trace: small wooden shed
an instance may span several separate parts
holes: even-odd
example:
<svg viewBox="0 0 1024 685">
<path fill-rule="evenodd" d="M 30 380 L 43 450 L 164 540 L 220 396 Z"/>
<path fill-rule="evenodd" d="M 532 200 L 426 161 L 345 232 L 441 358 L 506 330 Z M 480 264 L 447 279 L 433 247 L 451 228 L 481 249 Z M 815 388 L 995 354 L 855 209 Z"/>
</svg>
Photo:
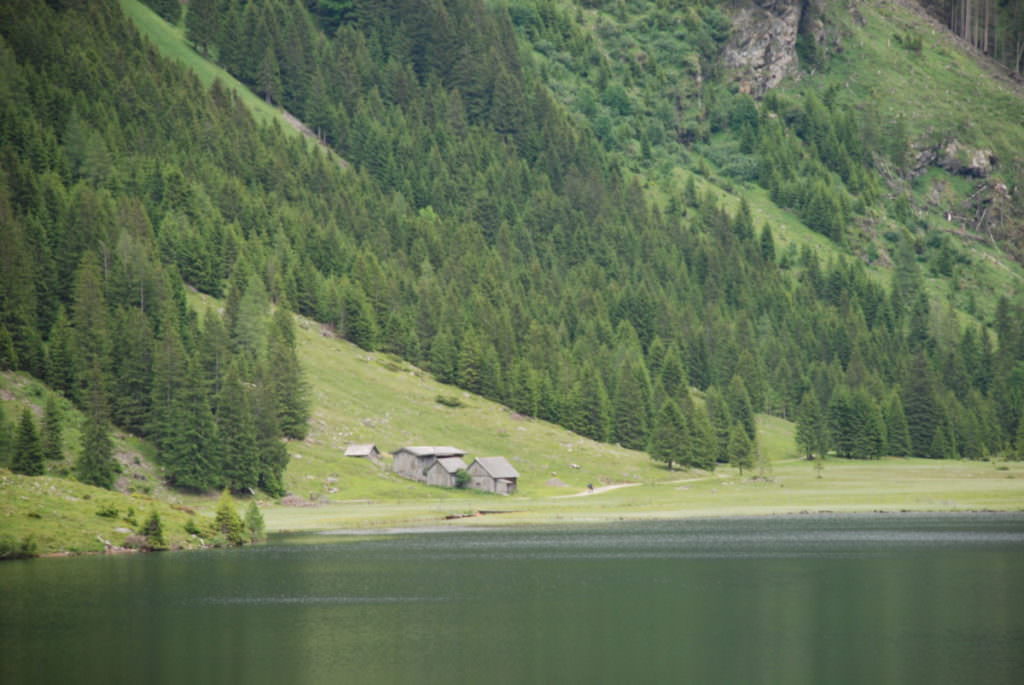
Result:
<svg viewBox="0 0 1024 685">
<path fill-rule="evenodd" d="M 449 446 L 406 446 L 393 453 L 393 462 L 392 467 L 395 473 L 404 477 L 425 482 L 427 470 L 440 458 L 461 457 L 465 455 L 465 451 Z"/>
<path fill-rule="evenodd" d="M 438 458 L 428 469 L 426 473 L 426 484 L 443 487 L 456 487 L 457 483 L 456 475 L 459 470 L 467 469 L 465 462 L 459 457 L 448 457 L 444 458 Z"/>
<path fill-rule="evenodd" d="M 507 495 L 516 492 L 519 474 L 505 457 L 497 457 L 482 457 L 475 459 L 467 470 L 471 477 L 470 484 L 471 488 Z"/>
<path fill-rule="evenodd" d="M 373 463 L 379 463 L 381 456 L 380 452 L 374 444 L 352 444 L 345 451 L 345 456 L 349 457 L 370 459 Z"/>
</svg>

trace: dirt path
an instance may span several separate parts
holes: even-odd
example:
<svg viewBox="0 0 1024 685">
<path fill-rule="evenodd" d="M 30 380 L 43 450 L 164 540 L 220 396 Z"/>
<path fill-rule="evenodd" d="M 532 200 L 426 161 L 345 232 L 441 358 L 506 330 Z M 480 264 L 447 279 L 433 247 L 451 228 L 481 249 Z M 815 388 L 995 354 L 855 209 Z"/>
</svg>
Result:
<svg viewBox="0 0 1024 685">
<path fill-rule="evenodd" d="M 557 496 L 554 498 L 563 498 L 588 496 L 602 493 L 617 489 L 642 485 L 642 483 L 622 483 L 599 487 L 568 495 Z"/>
</svg>

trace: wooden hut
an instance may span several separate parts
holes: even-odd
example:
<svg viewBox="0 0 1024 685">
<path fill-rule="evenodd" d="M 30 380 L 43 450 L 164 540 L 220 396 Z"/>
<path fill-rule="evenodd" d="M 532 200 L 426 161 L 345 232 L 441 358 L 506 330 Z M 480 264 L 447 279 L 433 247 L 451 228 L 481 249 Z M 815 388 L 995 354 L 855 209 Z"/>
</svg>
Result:
<svg viewBox="0 0 1024 685">
<path fill-rule="evenodd" d="M 519 474 L 505 457 L 482 457 L 475 459 L 467 470 L 471 478 L 470 487 L 499 494 L 512 494 L 516 491 Z"/>
<path fill-rule="evenodd" d="M 426 470 L 426 484 L 443 487 L 456 487 L 457 483 L 457 471 L 466 469 L 466 463 L 459 457 L 448 457 L 444 458 L 439 458 Z"/>
<path fill-rule="evenodd" d="M 440 458 L 463 457 L 465 452 L 457 448 L 449 446 L 406 446 L 393 453 L 393 462 L 392 467 L 395 473 L 407 478 L 425 482 L 427 470 Z"/>
<path fill-rule="evenodd" d="M 370 460 L 374 463 L 379 463 L 381 456 L 380 452 L 374 444 L 353 444 L 348 447 L 344 453 L 346 457 L 365 458 Z"/>
</svg>

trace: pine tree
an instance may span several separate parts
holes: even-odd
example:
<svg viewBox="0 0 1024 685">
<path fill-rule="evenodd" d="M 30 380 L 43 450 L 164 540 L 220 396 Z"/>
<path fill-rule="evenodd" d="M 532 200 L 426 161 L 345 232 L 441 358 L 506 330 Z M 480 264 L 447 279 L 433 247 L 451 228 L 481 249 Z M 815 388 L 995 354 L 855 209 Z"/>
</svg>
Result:
<svg viewBox="0 0 1024 685">
<path fill-rule="evenodd" d="M 221 485 L 221 449 L 215 423 L 194 361 L 188 360 L 183 385 L 172 397 L 166 418 L 170 432 L 158 444 L 160 448 L 160 457 L 165 466 L 168 477 L 176 486 L 196 491 L 205 491 Z"/>
<path fill-rule="evenodd" d="M 289 461 L 289 456 L 286 446 L 282 441 L 275 401 L 270 376 L 273 372 L 263 363 L 258 370 L 256 387 L 252 397 L 252 406 L 254 414 L 259 462 L 259 487 L 267 493 L 276 497 L 284 494 L 283 473 Z"/>
<path fill-rule="evenodd" d="M 727 450 L 730 464 L 738 469 L 741 477 L 745 468 L 750 469 L 753 465 L 753 445 L 742 425 L 736 422 L 730 430 L 728 446 Z"/>
<path fill-rule="evenodd" d="M 73 339 L 74 333 L 63 306 L 59 305 L 55 320 L 50 332 L 47 350 L 47 381 L 51 387 L 70 397 L 74 386 L 75 371 L 73 345 Z"/>
<path fill-rule="evenodd" d="M 31 411 L 26 407 L 22 412 L 15 440 L 13 457 L 11 463 L 12 472 L 30 476 L 36 476 L 43 475 L 43 457 L 42 450 Z"/>
<path fill-rule="evenodd" d="M 293 315 L 282 305 L 277 308 L 272 320 L 268 340 L 268 363 L 273 372 L 270 377 L 272 393 L 275 399 L 278 423 L 283 435 L 293 439 L 304 439 L 308 431 L 309 409 L 308 388 L 297 356 Z"/>
<path fill-rule="evenodd" d="M 264 518 L 254 498 L 250 503 L 245 514 L 245 526 L 249 533 L 250 541 L 255 542 L 262 541 L 265 537 L 265 525 Z"/>
<path fill-rule="evenodd" d="M 215 0 L 189 0 L 186 17 L 186 34 L 189 40 L 204 54 L 209 54 L 212 45 L 219 31 Z"/>
<path fill-rule="evenodd" d="M 734 424 L 728 404 L 717 386 L 710 386 L 705 394 L 706 406 L 709 419 L 713 429 L 715 439 L 714 454 L 716 461 L 723 463 L 728 463 L 729 459 L 728 447 L 731 427 Z"/>
<path fill-rule="evenodd" d="M 10 467 L 12 458 L 12 449 L 13 445 L 12 441 L 11 428 L 6 419 L 2 404 L 0 402 L 0 466 L 5 467 Z"/>
<path fill-rule="evenodd" d="M 653 459 L 667 464 L 669 471 L 673 470 L 673 462 L 690 463 L 689 451 L 693 448 L 690 442 L 689 428 L 684 417 L 675 401 L 668 399 L 663 404 L 656 418 L 650 439 L 648 450 Z"/>
<path fill-rule="evenodd" d="M 887 450 L 890 455 L 906 457 L 911 455 L 911 440 L 906 416 L 904 412 L 903 405 L 898 392 L 893 392 L 886 403 L 884 413 L 887 435 Z"/>
<path fill-rule="evenodd" d="M 151 550 L 165 550 L 167 546 L 164 536 L 163 531 L 162 519 L 157 511 L 153 509 L 143 525 L 141 534 L 146 537 L 146 546 Z"/>
<path fill-rule="evenodd" d="M 754 440 L 756 436 L 756 422 L 751 400 L 746 384 L 742 377 L 737 374 L 733 376 L 726 389 L 725 398 L 729 406 L 730 415 L 733 421 L 739 423 L 746 431 L 749 440 Z"/>
<path fill-rule="evenodd" d="M 627 448 L 641 450 L 646 447 L 649 429 L 648 408 L 650 393 L 650 386 L 646 370 L 641 359 L 626 359 L 620 368 L 615 387 L 614 406 L 614 437 L 617 442 Z"/>
<path fill-rule="evenodd" d="M 939 424 L 940 412 L 935 393 L 930 364 L 922 352 L 915 356 L 903 387 L 903 404 L 910 438 L 911 456 L 918 457 L 929 457 L 937 428 Z"/>
<path fill-rule="evenodd" d="M 227 488 L 236 492 L 253 489 L 258 486 L 259 467 L 259 455 L 257 450 L 256 429 L 250 401 L 242 382 L 237 363 L 232 363 L 226 373 L 221 390 L 217 397 L 216 421 L 222 449 L 221 475 Z"/>
<path fill-rule="evenodd" d="M 229 491 L 225 489 L 221 494 L 216 511 L 214 523 L 215 530 L 222 536 L 229 545 L 239 546 L 246 543 L 245 526 L 238 514 Z"/>
<path fill-rule="evenodd" d="M 63 445 L 62 416 L 55 398 L 52 394 L 47 397 L 40 434 L 41 447 L 44 458 L 52 460 L 63 460 Z"/>
<path fill-rule="evenodd" d="M 805 392 L 801 400 L 796 419 L 796 441 L 806 457 L 810 459 L 815 455 L 823 457 L 828 445 L 828 426 L 819 401 L 815 393 L 809 390 Z"/>
<path fill-rule="evenodd" d="M 110 436 L 109 413 L 104 395 L 97 384 L 93 383 L 90 389 L 87 410 L 82 429 L 82 450 L 75 464 L 75 474 L 78 480 L 84 483 L 107 489 L 113 489 L 115 476 L 121 470 L 114 457 L 114 447 Z M 95 378 L 100 374 L 95 369 L 91 375 Z"/>
</svg>

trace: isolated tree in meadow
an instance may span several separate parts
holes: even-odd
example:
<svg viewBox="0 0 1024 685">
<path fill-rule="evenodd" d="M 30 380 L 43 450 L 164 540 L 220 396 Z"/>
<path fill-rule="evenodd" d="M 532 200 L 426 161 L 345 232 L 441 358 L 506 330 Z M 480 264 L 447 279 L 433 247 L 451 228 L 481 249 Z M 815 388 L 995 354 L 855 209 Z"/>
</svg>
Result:
<svg viewBox="0 0 1024 685">
<path fill-rule="evenodd" d="M 162 550 L 168 548 L 164 537 L 162 519 L 157 511 L 153 509 L 143 525 L 141 534 L 146 537 L 146 544 L 149 549 L 154 550 Z"/>
<path fill-rule="evenodd" d="M 11 464 L 11 470 L 15 473 L 31 476 L 43 475 L 43 453 L 31 411 L 26 407 L 22 412 L 15 440 L 13 458 Z"/>
</svg>

